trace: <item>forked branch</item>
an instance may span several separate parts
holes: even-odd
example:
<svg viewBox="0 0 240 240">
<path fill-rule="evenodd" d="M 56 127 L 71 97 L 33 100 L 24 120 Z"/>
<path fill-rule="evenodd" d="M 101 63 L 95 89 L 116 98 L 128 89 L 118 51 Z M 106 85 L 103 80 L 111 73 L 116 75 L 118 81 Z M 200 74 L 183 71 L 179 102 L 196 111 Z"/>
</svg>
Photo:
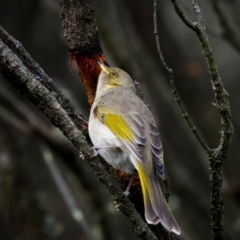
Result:
<svg viewBox="0 0 240 240">
<path fill-rule="evenodd" d="M 207 35 L 199 0 L 192 0 L 193 9 L 196 19 L 193 23 L 188 20 L 176 0 L 171 0 L 174 6 L 176 12 L 184 23 L 197 34 L 199 40 L 203 50 L 210 74 L 210 78 L 216 102 L 216 106 L 219 112 L 221 120 L 221 135 L 218 148 L 210 149 L 202 139 L 189 118 L 178 93 L 174 82 L 173 71 L 167 65 L 163 57 L 160 46 L 157 25 L 157 5 L 156 0 L 154 0 L 154 33 L 156 40 L 157 48 L 160 60 L 163 66 L 167 72 L 174 96 L 191 130 L 197 139 L 209 156 L 209 177 L 211 197 L 211 217 L 212 239 L 217 240 L 224 240 L 223 219 L 223 201 L 222 197 L 223 167 L 223 163 L 226 158 L 231 141 L 233 130 L 230 107 L 228 99 L 228 94 L 221 80 L 211 47 Z"/>
</svg>

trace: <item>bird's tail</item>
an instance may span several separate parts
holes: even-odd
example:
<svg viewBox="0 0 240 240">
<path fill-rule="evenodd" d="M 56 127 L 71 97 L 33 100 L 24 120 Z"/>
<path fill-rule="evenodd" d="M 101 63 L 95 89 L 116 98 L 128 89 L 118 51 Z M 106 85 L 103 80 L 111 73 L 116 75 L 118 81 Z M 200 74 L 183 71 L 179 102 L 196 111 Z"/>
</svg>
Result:
<svg viewBox="0 0 240 240">
<path fill-rule="evenodd" d="M 138 169 L 143 195 L 144 200 L 145 216 L 147 223 L 152 224 L 156 224 L 160 222 L 168 231 L 171 231 L 179 235 L 180 233 L 180 229 L 169 208 L 163 195 L 160 184 L 157 178 L 149 175 L 140 167 L 140 169 Z"/>
</svg>

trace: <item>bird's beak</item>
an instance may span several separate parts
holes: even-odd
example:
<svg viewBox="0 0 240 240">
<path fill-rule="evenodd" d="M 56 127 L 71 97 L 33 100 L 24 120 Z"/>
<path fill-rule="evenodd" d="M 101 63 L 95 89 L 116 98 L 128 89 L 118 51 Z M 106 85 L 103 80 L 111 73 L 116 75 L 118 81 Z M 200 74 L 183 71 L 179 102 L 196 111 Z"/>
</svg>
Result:
<svg viewBox="0 0 240 240">
<path fill-rule="evenodd" d="M 108 76 L 109 74 L 109 72 L 107 68 L 102 62 L 98 61 L 97 62 L 101 68 L 103 72 L 105 72 Z"/>
</svg>

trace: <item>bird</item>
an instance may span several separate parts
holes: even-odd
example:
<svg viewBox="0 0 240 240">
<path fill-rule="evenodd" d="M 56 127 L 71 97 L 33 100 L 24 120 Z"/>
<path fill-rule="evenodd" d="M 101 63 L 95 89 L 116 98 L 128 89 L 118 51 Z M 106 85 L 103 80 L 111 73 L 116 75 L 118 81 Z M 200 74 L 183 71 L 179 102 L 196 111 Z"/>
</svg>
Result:
<svg viewBox="0 0 240 240">
<path fill-rule="evenodd" d="M 155 225 L 160 222 L 167 230 L 179 235 L 181 231 L 175 219 L 172 214 L 164 197 L 160 186 L 159 177 L 164 179 L 164 168 L 162 143 L 152 114 L 147 105 L 137 96 L 134 82 L 128 73 L 119 68 L 107 67 L 104 63 L 97 61 L 101 68 L 98 80 L 95 98 L 91 108 L 89 120 L 89 135 L 95 149 L 105 160 L 109 164 L 114 168 L 118 169 L 127 174 L 133 174 L 135 168 L 139 175 L 143 195 L 144 203 L 145 218 L 147 223 Z"/>
</svg>

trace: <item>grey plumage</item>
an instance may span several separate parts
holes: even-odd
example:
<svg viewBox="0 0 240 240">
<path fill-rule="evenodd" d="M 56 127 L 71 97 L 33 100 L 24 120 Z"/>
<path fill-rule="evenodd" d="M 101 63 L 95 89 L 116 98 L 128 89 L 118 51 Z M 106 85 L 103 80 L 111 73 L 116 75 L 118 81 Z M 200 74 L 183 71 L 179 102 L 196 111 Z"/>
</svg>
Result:
<svg viewBox="0 0 240 240">
<path fill-rule="evenodd" d="M 170 211 L 162 193 L 160 185 L 157 176 L 164 177 L 163 153 L 161 140 L 153 117 L 149 109 L 136 94 L 135 86 L 131 78 L 127 73 L 120 69 L 101 66 L 103 70 L 100 74 L 97 89 L 95 100 L 92 107 L 89 122 L 89 134 L 94 145 L 99 148 L 99 152 L 106 161 L 114 167 L 130 174 L 133 172 L 134 168 L 138 170 L 144 198 L 145 215 L 146 219 L 149 224 L 156 224 L 160 222 L 168 230 L 180 235 L 180 229 Z"/>
</svg>

